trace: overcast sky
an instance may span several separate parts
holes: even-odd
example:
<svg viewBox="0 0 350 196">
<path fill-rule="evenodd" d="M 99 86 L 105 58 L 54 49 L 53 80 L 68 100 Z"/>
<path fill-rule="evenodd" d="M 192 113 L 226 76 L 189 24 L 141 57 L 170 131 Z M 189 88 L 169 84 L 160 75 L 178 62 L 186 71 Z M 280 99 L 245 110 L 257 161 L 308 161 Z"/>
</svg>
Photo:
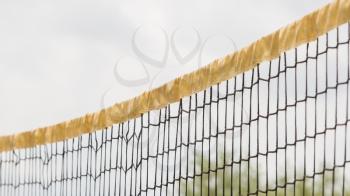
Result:
<svg viewBox="0 0 350 196">
<path fill-rule="evenodd" d="M 200 64 L 204 65 L 216 58 L 243 47 L 255 40 L 297 19 L 330 1 L 323 0 L 306 1 L 296 0 L 266 0 L 262 1 L 244 0 L 218 1 L 210 0 L 148 1 L 118 0 L 114 1 L 102 0 L 50 1 L 36 0 L 32 1 L 4 0 L 0 3 L 0 134 L 4 135 L 48 125 L 77 117 L 89 112 L 93 112 L 117 102 L 130 98 L 172 79 L 186 72 L 197 69 Z"/>
</svg>

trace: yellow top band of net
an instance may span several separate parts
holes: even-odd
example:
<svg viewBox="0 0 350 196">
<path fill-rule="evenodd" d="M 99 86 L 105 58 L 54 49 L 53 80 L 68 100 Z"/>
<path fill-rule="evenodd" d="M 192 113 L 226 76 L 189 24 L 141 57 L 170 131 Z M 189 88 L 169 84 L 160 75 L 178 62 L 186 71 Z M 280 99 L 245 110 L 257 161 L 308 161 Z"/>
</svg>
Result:
<svg viewBox="0 0 350 196">
<path fill-rule="evenodd" d="M 57 142 L 76 137 L 82 134 L 99 130 L 117 123 L 123 122 L 137 117 L 146 112 L 161 108 L 171 103 L 177 102 L 182 98 L 203 90 L 222 81 L 227 80 L 243 72 L 253 68 L 263 61 L 269 61 L 279 56 L 281 53 L 305 43 L 313 41 L 318 37 L 343 24 L 350 20 L 350 0 L 336 0 L 323 7 L 305 16 L 301 19 L 262 38 L 242 49 L 217 60 L 198 70 L 180 77 L 159 87 L 126 101 L 114 105 L 97 112 L 51 126 L 36 129 L 12 135 L 0 137 L 0 152 L 16 149 L 33 147 L 39 145 Z"/>
</svg>

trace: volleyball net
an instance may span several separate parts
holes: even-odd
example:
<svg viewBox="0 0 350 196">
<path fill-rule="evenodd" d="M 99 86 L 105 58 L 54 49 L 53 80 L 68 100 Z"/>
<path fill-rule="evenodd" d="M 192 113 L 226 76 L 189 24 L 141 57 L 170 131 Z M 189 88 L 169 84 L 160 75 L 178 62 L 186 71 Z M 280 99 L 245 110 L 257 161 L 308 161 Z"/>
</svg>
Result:
<svg viewBox="0 0 350 196">
<path fill-rule="evenodd" d="M 178 98 L 159 99 L 147 105 L 146 109 L 136 101 L 143 98 L 137 98 L 127 103 L 128 107 L 117 105 L 85 120 L 73 121 L 51 127 L 0 138 L 0 195 L 166 195 L 332 195 L 350 195 L 350 137 L 349 116 L 350 50 L 350 6 L 348 1 L 336 1 L 308 16 L 316 22 L 312 24 L 300 22 L 286 28 L 308 31 L 299 27 L 308 27 L 318 32 L 306 38 L 295 32 L 294 43 L 276 50 L 277 54 L 261 55 L 247 62 L 243 59 L 250 57 L 246 49 L 238 56 L 230 55 L 212 65 L 207 72 L 202 70 L 203 78 L 210 78 L 200 88 L 183 93 L 175 93 Z M 197 83 L 190 73 L 191 82 L 187 83 L 183 80 L 165 85 L 156 92 L 163 91 L 178 85 L 180 90 Z M 269 48 L 259 47 L 259 41 L 253 46 L 255 54 L 258 49 L 273 50 L 275 44 L 282 44 L 271 39 Z M 325 28 L 317 28 L 319 20 L 330 24 L 324 24 Z M 228 64 L 233 71 L 224 74 L 225 69 Z M 147 99 L 158 99 L 152 93 L 147 95 Z M 114 111 L 116 107 L 122 111 L 111 114 L 107 111 Z M 283 29 L 279 33 L 280 40 L 284 39 L 282 35 Z M 335 23 L 330 22 L 333 17 L 337 18 Z M 324 10 L 330 14 L 319 14 Z M 133 112 L 136 106 L 138 112 Z M 213 66 L 219 67 L 216 71 Z"/>
</svg>

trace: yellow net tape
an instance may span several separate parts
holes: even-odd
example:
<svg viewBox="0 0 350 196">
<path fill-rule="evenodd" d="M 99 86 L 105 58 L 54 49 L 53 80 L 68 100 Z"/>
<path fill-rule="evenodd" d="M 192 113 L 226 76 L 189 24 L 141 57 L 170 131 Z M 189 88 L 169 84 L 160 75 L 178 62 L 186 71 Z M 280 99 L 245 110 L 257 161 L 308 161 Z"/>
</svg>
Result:
<svg viewBox="0 0 350 196">
<path fill-rule="evenodd" d="M 311 41 L 342 24 L 347 23 L 350 19 L 350 0 L 337 0 L 305 16 L 301 19 L 269 35 L 262 38 L 248 46 L 234 53 L 214 61 L 208 65 L 194 72 L 182 76 L 153 90 L 144 93 L 136 97 L 121 103 L 119 103 L 95 113 L 90 114 L 71 120 L 54 125 L 8 136 L 4 136 L 0 137 L 0 151 L 7 151 L 15 149 L 32 147 L 44 144 L 57 142 L 71 138 L 108 127 L 114 124 L 138 117 L 145 112 L 161 108 L 171 103 L 178 101 L 182 98 L 203 90 L 222 81 L 228 80 L 238 74 L 251 69 L 261 62 L 271 60 L 277 57 L 283 52 L 296 47 L 300 45 Z"/>
</svg>

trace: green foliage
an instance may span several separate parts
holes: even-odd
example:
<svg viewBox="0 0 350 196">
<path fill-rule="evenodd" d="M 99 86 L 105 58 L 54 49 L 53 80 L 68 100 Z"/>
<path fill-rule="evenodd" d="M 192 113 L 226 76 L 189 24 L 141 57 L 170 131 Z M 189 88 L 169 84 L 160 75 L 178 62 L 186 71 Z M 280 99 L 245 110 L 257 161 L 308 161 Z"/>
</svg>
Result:
<svg viewBox="0 0 350 196">
<path fill-rule="evenodd" d="M 196 176 L 192 179 L 185 180 L 181 180 L 180 184 L 180 188 L 182 195 L 240 195 L 245 195 L 257 193 L 258 176 L 263 177 L 265 176 L 263 174 L 257 175 L 255 168 L 249 167 L 248 162 L 241 162 L 243 163 L 224 167 L 222 155 L 217 162 L 210 161 L 205 157 L 197 156 L 195 164 Z M 341 189 L 334 189 L 335 184 L 340 183 L 342 186 L 343 178 L 339 175 L 335 175 L 333 183 L 333 171 L 327 171 L 322 175 L 318 175 L 313 178 L 307 178 L 303 180 L 298 180 L 293 184 L 289 184 L 283 188 L 275 188 L 267 193 L 259 192 L 259 195 L 275 195 L 279 196 L 286 195 L 331 195 L 332 191 L 336 195 L 342 195 Z M 285 177 L 280 175 L 277 179 L 279 185 L 285 185 Z M 344 195 L 350 195 L 350 191 L 349 190 L 344 193 Z M 259 190 L 265 190 L 265 188 L 260 185 Z M 269 188 L 274 187 L 271 184 Z M 292 180 L 291 178 L 288 182 Z"/>
</svg>

